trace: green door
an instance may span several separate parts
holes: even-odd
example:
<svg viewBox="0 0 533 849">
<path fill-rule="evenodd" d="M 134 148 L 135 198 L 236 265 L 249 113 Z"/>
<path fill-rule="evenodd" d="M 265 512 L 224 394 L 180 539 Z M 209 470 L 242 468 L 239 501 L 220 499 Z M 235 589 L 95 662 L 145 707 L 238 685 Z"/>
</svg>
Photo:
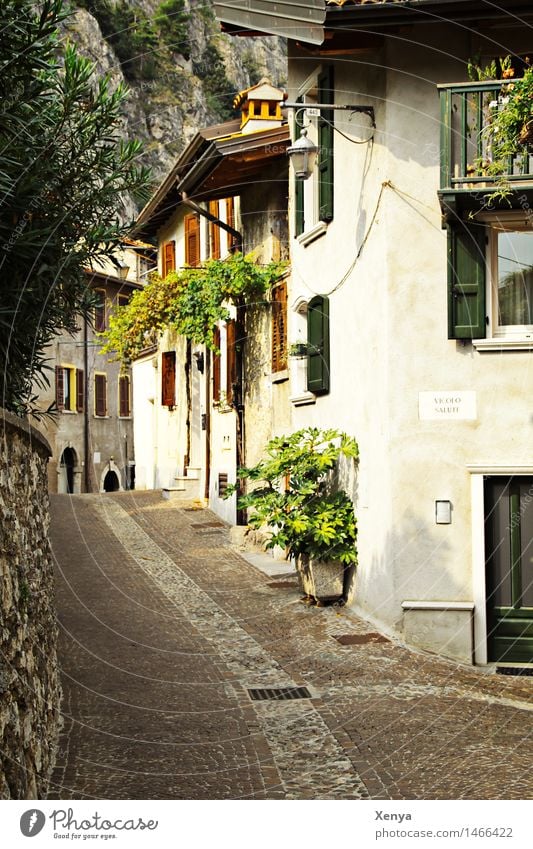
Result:
<svg viewBox="0 0 533 849">
<path fill-rule="evenodd" d="M 485 479 L 485 552 L 487 589 L 488 657 L 490 661 L 533 663 L 533 477 L 514 476 L 510 477 L 489 477 Z"/>
</svg>

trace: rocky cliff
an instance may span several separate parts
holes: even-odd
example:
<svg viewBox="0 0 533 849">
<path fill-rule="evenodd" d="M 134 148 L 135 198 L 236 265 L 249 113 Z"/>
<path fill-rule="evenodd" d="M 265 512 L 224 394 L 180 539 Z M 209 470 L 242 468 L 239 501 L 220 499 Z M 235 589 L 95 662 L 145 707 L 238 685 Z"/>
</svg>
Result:
<svg viewBox="0 0 533 849">
<path fill-rule="evenodd" d="M 177 155 L 192 137 L 197 129 L 232 117 L 231 101 L 236 92 L 252 85 L 265 75 L 275 84 L 284 86 L 286 78 L 285 44 L 278 38 L 234 38 L 221 33 L 210 3 L 199 0 L 135 0 L 82 0 L 73 6 L 72 15 L 66 25 L 66 35 L 78 44 L 82 52 L 94 61 L 100 74 L 110 74 L 114 82 L 125 81 L 131 92 L 125 115 L 125 134 L 142 139 L 145 146 L 145 161 L 152 167 L 156 183 L 169 170 Z"/>
</svg>

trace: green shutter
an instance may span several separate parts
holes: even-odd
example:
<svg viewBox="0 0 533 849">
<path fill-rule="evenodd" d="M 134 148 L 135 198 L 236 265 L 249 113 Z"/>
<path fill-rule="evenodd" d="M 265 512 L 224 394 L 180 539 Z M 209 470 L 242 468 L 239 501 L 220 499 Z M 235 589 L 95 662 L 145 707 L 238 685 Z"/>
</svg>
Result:
<svg viewBox="0 0 533 849">
<path fill-rule="evenodd" d="M 329 301 L 327 297 L 316 296 L 308 303 L 307 322 L 308 335 L 307 339 L 309 347 L 308 354 L 307 388 L 315 394 L 323 394 L 329 391 L 330 362 L 329 349 Z"/>
<path fill-rule="evenodd" d="M 320 150 L 319 157 L 319 219 L 328 222 L 333 219 L 334 186 L 333 157 L 334 132 L 333 127 L 334 115 L 333 110 L 324 110 L 321 114 L 318 124 L 318 142 Z M 330 65 L 318 77 L 318 103 L 334 103 L 334 90 L 333 69 Z"/>
<path fill-rule="evenodd" d="M 294 178 L 295 188 L 294 192 L 295 214 L 295 237 L 301 235 L 304 231 L 304 181 Z M 301 128 L 295 119 L 294 126 L 294 140 L 296 141 L 301 135 Z M 300 103 L 303 101 L 303 97 L 299 97 L 296 102 Z"/>
<path fill-rule="evenodd" d="M 448 228 L 448 339 L 469 339 L 484 338 L 486 334 L 485 285 L 486 246 L 485 227 L 481 225 L 474 225 L 463 222 L 458 222 Z"/>
</svg>

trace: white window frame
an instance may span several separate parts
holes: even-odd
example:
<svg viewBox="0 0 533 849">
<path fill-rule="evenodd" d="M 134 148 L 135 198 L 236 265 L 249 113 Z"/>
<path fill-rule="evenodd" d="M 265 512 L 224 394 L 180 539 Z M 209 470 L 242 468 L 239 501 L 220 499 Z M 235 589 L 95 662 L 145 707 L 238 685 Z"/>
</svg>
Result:
<svg viewBox="0 0 533 849">
<path fill-rule="evenodd" d="M 318 157 L 317 157 L 313 175 L 307 180 L 303 181 L 304 205 L 304 230 L 297 238 L 298 243 L 305 246 L 326 232 L 328 223 L 319 219 L 319 191 L 318 168 Z M 311 107 L 318 102 L 318 80 L 323 68 L 319 64 L 298 89 L 297 99 L 302 98 L 302 108 L 307 104 Z M 318 121 L 316 117 L 308 117 L 306 113 L 300 113 L 299 120 L 304 119 L 309 139 L 318 147 Z M 315 91 L 314 100 L 309 98 L 309 92 Z"/>
<path fill-rule="evenodd" d="M 316 395 L 307 389 L 307 357 L 299 358 L 289 356 L 290 390 L 290 403 L 295 407 L 304 406 L 316 403 Z M 289 320 L 289 309 L 288 314 L 289 334 L 288 339 L 289 343 L 288 347 L 296 341 L 307 342 L 307 322 L 308 300 L 302 296 L 295 299 L 291 305 L 291 316 Z"/>
<path fill-rule="evenodd" d="M 533 239 L 533 223 L 530 216 L 524 211 L 510 211 L 509 213 L 489 214 L 476 216 L 476 220 L 486 225 L 488 240 L 487 246 L 486 307 L 488 319 L 487 338 L 473 340 L 474 347 L 480 351 L 533 350 L 533 325 L 498 325 L 498 234 L 502 232 L 529 232 Z"/>
</svg>

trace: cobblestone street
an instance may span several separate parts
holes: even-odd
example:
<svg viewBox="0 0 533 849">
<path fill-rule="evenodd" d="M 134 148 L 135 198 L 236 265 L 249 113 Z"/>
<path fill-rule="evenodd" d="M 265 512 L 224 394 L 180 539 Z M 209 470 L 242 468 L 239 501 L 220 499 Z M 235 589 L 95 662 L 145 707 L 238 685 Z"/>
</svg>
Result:
<svg viewBox="0 0 533 849">
<path fill-rule="evenodd" d="M 108 495 L 52 496 L 52 542 L 56 561 L 64 721 L 57 762 L 48 793 L 50 799 L 258 799 L 262 798 L 417 799 L 530 799 L 533 794 L 533 678 L 495 675 L 412 651 L 375 634 L 375 628 L 344 608 L 304 606 L 293 575 L 268 576 L 252 566 L 230 547 L 227 528 L 210 512 L 186 503 L 162 501 L 160 491 Z M 308 686 L 312 699 L 253 702 L 249 689 Z"/>
</svg>

